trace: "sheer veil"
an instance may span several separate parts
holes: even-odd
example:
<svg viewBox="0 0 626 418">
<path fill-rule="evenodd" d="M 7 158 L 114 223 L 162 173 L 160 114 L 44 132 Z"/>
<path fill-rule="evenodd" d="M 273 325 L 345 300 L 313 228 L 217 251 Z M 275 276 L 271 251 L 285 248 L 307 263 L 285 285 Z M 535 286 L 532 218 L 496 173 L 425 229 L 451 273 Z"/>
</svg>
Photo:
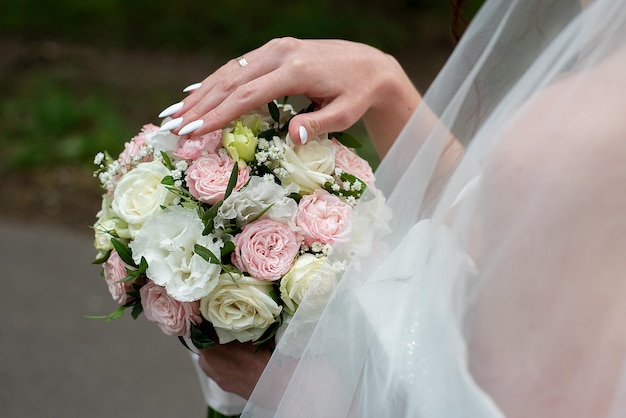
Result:
<svg viewBox="0 0 626 418">
<path fill-rule="evenodd" d="M 547 0 L 489 0 L 476 16 L 460 44 L 378 169 L 376 187 L 388 198 L 384 207 L 375 193 L 357 209 L 354 221 L 371 245 L 370 252 L 357 251 L 323 310 L 314 296 L 307 298 L 289 325 L 242 416 L 329 417 L 626 417 L 626 191 L 626 3 L 622 0 Z"/>
</svg>

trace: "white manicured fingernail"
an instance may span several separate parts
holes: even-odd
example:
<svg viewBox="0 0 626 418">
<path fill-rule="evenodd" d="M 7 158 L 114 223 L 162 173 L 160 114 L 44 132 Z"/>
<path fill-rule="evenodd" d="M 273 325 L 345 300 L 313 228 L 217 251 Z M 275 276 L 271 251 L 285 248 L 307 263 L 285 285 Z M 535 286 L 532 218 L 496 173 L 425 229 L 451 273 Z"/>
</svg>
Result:
<svg viewBox="0 0 626 418">
<path fill-rule="evenodd" d="M 188 134 L 198 129 L 202 126 L 204 122 L 200 119 L 201 120 L 196 120 L 191 122 L 186 125 L 179 131 L 179 135 L 183 135 Z"/>
<path fill-rule="evenodd" d="M 177 128 L 182 124 L 183 118 L 184 117 L 180 117 L 175 119 L 170 120 L 162 125 L 159 129 L 159 131 L 168 131 Z"/>
<path fill-rule="evenodd" d="M 301 142 L 304 146 L 308 140 L 308 133 L 305 127 L 303 126 L 299 126 L 298 131 L 299 129 L 299 134 Z"/>
<path fill-rule="evenodd" d="M 177 112 L 182 109 L 183 105 L 184 105 L 183 102 L 179 102 L 169 106 L 161 112 L 158 116 L 159 118 L 163 118 L 171 115 Z"/>
<path fill-rule="evenodd" d="M 190 85 L 183 89 L 182 91 L 186 93 L 186 92 L 190 92 L 195 90 L 201 87 L 202 83 L 198 82 Z"/>
</svg>

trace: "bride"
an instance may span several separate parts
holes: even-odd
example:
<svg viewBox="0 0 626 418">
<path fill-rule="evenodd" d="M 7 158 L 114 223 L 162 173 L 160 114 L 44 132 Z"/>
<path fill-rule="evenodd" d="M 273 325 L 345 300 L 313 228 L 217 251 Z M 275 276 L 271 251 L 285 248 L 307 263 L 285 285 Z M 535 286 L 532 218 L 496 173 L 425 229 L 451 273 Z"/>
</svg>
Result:
<svg viewBox="0 0 626 418">
<path fill-rule="evenodd" d="M 626 122 L 626 3 L 621 0 L 489 0 L 472 22 L 452 57 L 424 97 L 418 93 L 396 60 L 372 47 L 345 41 L 278 39 L 227 63 L 215 73 L 187 90 L 192 92 L 171 112 L 173 132 L 196 135 L 212 131 L 244 112 L 283 95 L 305 95 L 318 105 L 316 111 L 293 117 L 288 130 L 295 143 L 306 143 L 322 133 L 344 130 L 362 117 L 378 153 L 384 158 L 377 172 L 377 187 L 384 192 L 394 216 L 390 222 L 373 221 L 368 232 L 377 240 L 370 255 L 353 261 L 319 318 L 296 315 L 273 353 L 238 344 L 208 348 L 201 353 L 202 369 L 225 389 L 249 399 L 243 416 L 364 417 L 626 417 Z"/>
</svg>

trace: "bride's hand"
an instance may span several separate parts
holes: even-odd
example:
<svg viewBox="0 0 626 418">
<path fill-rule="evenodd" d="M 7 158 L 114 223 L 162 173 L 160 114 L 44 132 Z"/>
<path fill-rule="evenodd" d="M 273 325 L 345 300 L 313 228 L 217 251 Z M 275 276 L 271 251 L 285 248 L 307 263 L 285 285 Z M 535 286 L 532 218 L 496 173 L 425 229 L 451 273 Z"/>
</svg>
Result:
<svg viewBox="0 0 626 418">
<path fill-rule="evenodd" d="M 308 139 L 323 133 L 346 130 L 363 116 L 365 124 L 379 153 L 384 154 L 402 128 L 421 99 L 419 94 L 397 61 L 392 57 L 370 46 L 353 42 L 337 40 L 302 40 L 291 38 L 274 39 L 259 48 L 244 55 L 247 64 L 243 66 L 237 59 L 231 60 L 203 81 L 182 103 L 182 108 L 170 116 L 176 119 L 172 132 L 182 134 L 191 122 L 196 128 L 191 135 L 200 135 L 221 128 L 240 115 L 282 96 L 304 95 L 317 105 L 316 111 L 294 117 L 289 126 L 290 137 L 297 143 L 303 143 Z"/>
<path fill-rule="evenodd" d="M 236 341 L 226 344 L 218 344 L 199 351 L 199 363 L 204 372 L 210 377 L 224 390 L 248 399 L 267 364 L 271 354 L 267 346 L 258 346 L 251 343 L 240 343 Z"/>
</svg>

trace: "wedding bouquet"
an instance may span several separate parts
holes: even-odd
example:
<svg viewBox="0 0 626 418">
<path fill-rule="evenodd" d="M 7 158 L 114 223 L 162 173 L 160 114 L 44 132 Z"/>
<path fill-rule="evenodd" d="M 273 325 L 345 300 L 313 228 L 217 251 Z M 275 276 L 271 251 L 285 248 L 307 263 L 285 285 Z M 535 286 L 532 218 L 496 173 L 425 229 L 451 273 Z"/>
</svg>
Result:
<svg viewBox="0 0 626 418">
<path fill-rule="evenodd" d="M 313 138 L 304 145 L 295 145 L 290 139 L 287 128 L 290 118 L 296 114 L 290 104 L 273 101 L 265 108 L 243 115 L 223 129 L 195 138 L 175 135 L 154 125 L 146 125 L 130 140 L 117 158 L 101 152 L 96 155 L 97 175 L 105 191 L 95 225 L 95 245 L 109 291 L 119 307 L 104 318 L 111 320 L 120 317 L 128 308 L 135 319 L 143 312 L 148 320 L 156 323 L 165 334 L 179 337 L 187 347 L 189 340 L 197 349 L 233 341 L 263 343 L 272 339 L 287 316 L 295 314 L 306 292 L 323 301 L 334 287 L 351 251 L 344 252 L 342 257 L 329 257 L 335 244 L 358 240 L 359 230 L 368 225 L 355 225 L 351 217 L 353 209 L 367 188 L 374 190 L 374 176 L 370 165 L 352 150 L 358 145 L 350 135 L 339 133 Z M 378 207 L 385 199 L 377 193 Z"/>
</svg>

